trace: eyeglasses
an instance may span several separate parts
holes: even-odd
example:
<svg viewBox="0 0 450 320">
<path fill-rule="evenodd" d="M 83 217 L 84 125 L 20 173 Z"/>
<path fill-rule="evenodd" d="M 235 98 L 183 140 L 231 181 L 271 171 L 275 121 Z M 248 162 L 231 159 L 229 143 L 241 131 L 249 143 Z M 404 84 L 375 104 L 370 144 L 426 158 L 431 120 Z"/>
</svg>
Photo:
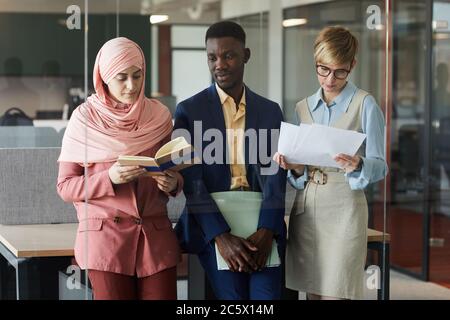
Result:
<svg viewBox="0 0 450 320">
<path fill-rule="evenodd" d="M 333 73 L 334 78 L 341 80 L 342 80 L 346 79 L 349 74 L 351 70 L 343 69 L 339 69 L 333 70 L 323 65 L 317 64 L 316 67 L 316 71 L 319 76 L 325 77 L 329 76 L 332 71 Z"/>
</svg>

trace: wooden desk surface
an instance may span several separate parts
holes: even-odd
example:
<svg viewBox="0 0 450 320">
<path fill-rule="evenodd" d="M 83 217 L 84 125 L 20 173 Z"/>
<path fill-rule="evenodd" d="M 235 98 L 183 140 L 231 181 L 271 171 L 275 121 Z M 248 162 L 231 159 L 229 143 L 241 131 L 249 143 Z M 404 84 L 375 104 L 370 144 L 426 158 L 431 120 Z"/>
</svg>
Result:
<svg viewBox="0 0 450 320">
<path fill-rule="evenodd" d="M 0 242 L 12 252 L 18 258 L 72 256 L 74 255 L 74 247 L 78 223 L 70 224 L 47 224 L 25 225 L 0 225 Z"/>
<path fill-rule="evenodd" d="M 12 252 L 17 258 L 34 257 L 74 256 L 74 246 L 78 223 L 71 224 L 48 224 L 26 225 L 0 225 L 0 242 Z M 368 228 L 368 242 L 379 242 L 383 241 L 383 232 Z M 390 242 L 390 234 L 385 234 L 385 241 Z"/>
<path fill-rule="evenodd" d="M 382 242 L 383 240 L 383 232 L 372 229 L 368 229 L 368 242 Z M 390 235 L 389 233 L 385 233 L 385 237 L 384 238 L 385 242 L 390 242 Z"/>
</svg>

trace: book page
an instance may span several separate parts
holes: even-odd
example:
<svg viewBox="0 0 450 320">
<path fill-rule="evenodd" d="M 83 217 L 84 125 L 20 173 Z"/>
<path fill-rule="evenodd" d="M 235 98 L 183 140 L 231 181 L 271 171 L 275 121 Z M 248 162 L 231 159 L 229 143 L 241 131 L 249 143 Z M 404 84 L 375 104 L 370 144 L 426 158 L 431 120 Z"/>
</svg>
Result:
<svg viewBox="0 0 450 320">
<path fill-rule="evenodd" d="M 167 143 L 160 148 L 155 155 L 155 158 L 158 159 L 166 156 L 167 155 L 171 154 L 176 151 L 179 151 L 190 146 L 187 142 L 184 137 L 179 137 Z"/>
<path fill-rule="evenodd" d="M 118 160 L 117 160 L 120 165 L 134 166 L 151 167 L 158 166 L 158 165 L 154 159 L 150 157 L 140 156 L 119 156 Z"/>
<path fill-rule="evenodd" d="M 165 144 L 159 149 L 154 158 L 141 156 L 131 156 L 125 155 L 119 156 L 118 161 L 120 165 L 137 165 L 143 167 L 145 167 L 149 174 L 153 175 L 158 174 L 164 174 L 163 172 L 169 169 L 178 171 L 192 165 L 200 163 L 199 159 L 194 156 L 193 147 L 189 144 L 187 142 L 184 137 L 179 137 Z"/>
</svg>

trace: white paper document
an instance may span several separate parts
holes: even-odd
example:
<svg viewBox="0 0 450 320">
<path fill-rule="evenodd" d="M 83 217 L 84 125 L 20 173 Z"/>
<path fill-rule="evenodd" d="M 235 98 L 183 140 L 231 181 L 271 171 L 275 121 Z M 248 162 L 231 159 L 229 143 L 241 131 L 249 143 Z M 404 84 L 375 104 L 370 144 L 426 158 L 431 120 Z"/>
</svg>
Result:
<svg viewBox="0 0 450 320">
<path fill-rule="evenodd" d="M 332 127 L 316 124 L 309 125 L 307 124 L 301 124 L 298 126 L 283 122 L 281 123 L 280 136 L 278 147 L 278 152 L 284 155 L 287 161 L 291 163 L 338 168 L 340 167 L 333 159 L 337 154 L 341 153 L 354 156 L 366 138 L 366 135 L 355 131 L 339 129 Z"/>
</svg>

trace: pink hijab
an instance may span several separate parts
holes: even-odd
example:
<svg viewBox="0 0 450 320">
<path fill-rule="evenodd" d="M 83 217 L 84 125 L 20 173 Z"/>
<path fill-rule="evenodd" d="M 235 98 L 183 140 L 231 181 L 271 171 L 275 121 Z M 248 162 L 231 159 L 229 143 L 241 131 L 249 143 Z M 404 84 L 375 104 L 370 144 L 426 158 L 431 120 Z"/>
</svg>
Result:
<svg viewBox="0 0 450 320">
<path fill-rule="evenodd" d="M 167 108 L 157 100 L 149 99 L 144 96 L 145 73 L 145 60 L 141 48 L 134 42 L 124 37 L 120 37 L 108 41 L 102 47 L 97 55 L 93 72 L 93 77 L 95 93 L 88 97 L 87 101 L 76 108 L 72 115 L 64 135 L 60 157 L 57 161 L 83 163 L 110 162 L 116 161 L 119 155 L 136 155 L 154 146 L 171 133 L 172 127 L 171 115 Z M 115 102 L 108 94 L 104 86 L 120 72 L 134 65 L 142 69 L 144 80 L 137 100 L 134 104 L 130 105 Z"/>
</svg>

